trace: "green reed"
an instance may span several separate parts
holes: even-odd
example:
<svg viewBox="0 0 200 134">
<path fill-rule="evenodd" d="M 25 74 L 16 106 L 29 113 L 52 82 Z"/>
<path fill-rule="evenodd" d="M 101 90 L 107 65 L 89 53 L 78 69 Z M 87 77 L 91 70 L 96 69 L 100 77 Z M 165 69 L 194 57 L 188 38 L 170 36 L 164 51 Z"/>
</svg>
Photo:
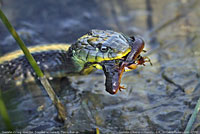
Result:
<svg viewBox="0 0 200 134">
<path fill-rule="evenodd" d="M 185 133 L 189 134 L 191 132 L 192 126 L 194 123 L 197 117 L 197 115 L 200 110 L 200 97 L 199 99 L 192 114 L 188 122 L 184 132 Z"/>
<path fill-rule="evenodd" d="M 8 131 L 9 129 L 10 131 L 14 130 L 14 128 L 11 123 L 11 121 L 8 114 L 6 107 L 4 103 L 1 91 L 1 88 L 0 91 L 0 115 L 1 115 L 4 122 Z"/>
<path fill-rule="evenodd" d="M 45 89 L 49 96 L 56 108 L 58 113 L 58 118 L 63 121 L 65 121 L 66 117 L 65 113 L 65 109 L 61 102 L 55 93 L 53 89 L 47 79 L 44 75 L 43 73 L 37 64 L 35 60 L 31 54 L 30 53 L 26 46 L 19 36 L 14 28 L 10 23 L 6 16 L 4 14 L 2 10 L 0 8 L 0 17 L 2 21 L 7 28 L 8 30 L 16 41 L 18 45 L 19 45 L 25 56 L 29 62 L 36 74 L 38 76 L 41 83 Z"/>
</svg>

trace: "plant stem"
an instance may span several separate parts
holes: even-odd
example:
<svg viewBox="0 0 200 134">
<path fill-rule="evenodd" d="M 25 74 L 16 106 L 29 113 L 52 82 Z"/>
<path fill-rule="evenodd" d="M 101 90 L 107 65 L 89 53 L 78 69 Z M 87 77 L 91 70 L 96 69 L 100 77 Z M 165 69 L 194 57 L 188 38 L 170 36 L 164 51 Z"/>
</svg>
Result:
<svg viewBox="0 0 200 134">
<path fill-rule="evenodd" d="M 2 97 L 1 88 L 0 90 L 0 114 L 2 117 L 5 124 L 7 128 L 7 130 L 13 131 L 14 129 L 11 123 L 11 121 L 8 114 L 7 110 Z"/>
<path fill-rule="evenodd" d="M 7 18 L 4 14 L 2 10 L 0 8 L 0 17 L 2 21 L 7 28 L 18 44 L 25 55 L 25 56 L 29 62 L 36 74 L 40 79 L 41 83 L 45 89 L 49 96 L 56 108 L 58 112 L 58 116 L 60 120 L 64 121 L 66 118 L 64 106 L 62 105 L 60 100 L 59 99 L 56 95 L 53 89 L 46 78 L 33 57 L 30 53 L 26 46 L 19 36 L 18 35 L 14 28 L 10 23 Z"/>
<path fill-rule="evenodd" d="M 196 105 L 191 117 L 190 118 L 188 122 L 185 130 L 184 133 L 189 133 L 191 131 L 192 127 L 192 126 L 194 123 L 196 119 L 198 113 L 200 109 L 200 97 Z"/>
</svg>

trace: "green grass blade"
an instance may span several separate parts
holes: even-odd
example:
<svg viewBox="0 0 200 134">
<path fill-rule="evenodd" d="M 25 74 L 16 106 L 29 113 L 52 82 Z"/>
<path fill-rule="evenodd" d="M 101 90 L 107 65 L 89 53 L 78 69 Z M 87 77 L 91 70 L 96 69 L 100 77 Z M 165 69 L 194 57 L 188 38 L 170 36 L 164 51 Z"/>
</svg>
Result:
<svg viewBox="0 0 200 134">
<path fill-rule="evenodd" d="M 184 133 L 188 133 L 189 134 L 192 128 L 192 126 L 194 123 L 196 119 L 198 113 L 200 109 L 200 97 L 196 105 L 191 117 L 190 118 L 188 122 L 185 130 Z"/>
<path fill-rule="evenodd" d="M 41 83 L 45 89 L 49 96 L 56 108 L 58 112 L 58 116 L 61 121 L 65 121 L 66 118 L 64 106 L 62 105 L 60 100 L 59 99 L 56 95 L 53 89 L 46 78 L 41 70 L 37 64 L 35 60 L 26 47 L 24 43 L 18 35 L 14 28 L 10 23 L 7 18 L 4 14 L 2 10 L 0 8 L 0 17 L 2 21 L 5 25 L 18 44 L 22 50 L 24 52 L 25 56 L 31 65 L 34 70 L 36 74 L 40 79 Z"/>
<path fill-rule="evenodd" d="M 13 131 L 14 129 L 11 123 L 11 121 L 8 114 L 7 110 L 2 97 L 1 88 L 0 90 L 0 115 L 1 115 L 4 122 L 6 126 L 7 130 Z"/>
<path fill-rule="evenodd" d="M 38 77 L 43 77 L 43 74 L 36 62 L 33 57 L 30 53 L 28 49 L 26 47 L 24 43 L 18 35 L 14 28 L 13 27 L 10 23 L 7 18 L 4 14 L 0 8 L 0 17 L 2 21 L 12 35 L 20 47 L 21 49 L 24 53 L 26 57 L 36 73 Z"/>
</svg>

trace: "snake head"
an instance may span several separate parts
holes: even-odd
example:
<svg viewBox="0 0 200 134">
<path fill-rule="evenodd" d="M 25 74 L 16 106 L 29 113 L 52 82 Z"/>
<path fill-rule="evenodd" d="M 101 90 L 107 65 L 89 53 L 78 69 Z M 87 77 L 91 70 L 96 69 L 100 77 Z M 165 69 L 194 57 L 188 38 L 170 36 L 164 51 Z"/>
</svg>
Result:
<svg viewBox="0 0 200 134">
<path fill-rule="evenodd" d="M 106 83 L 105 81 L 106 91 L 107 91 L 111 94 L 115 94 L 119 90 L 124 88 L 120 86 L 121 80 L 122 75 L 126 68 L 133 69 L 135 69 L 138 64 L 137 63 L 141 64 L 142 63 L 137 61 L 139 56 L 141 61 L 141 57 L 140 54 L 142 51 L 144 47 L 144 42 L 141 38 L 137 37 L 129 37 L 121 33 L 116 32 L 109 30 L 92 30 L 80 38 L 72 45 L 71 49 L 74 57 L 75 57 L 76 61 L 80 62 L 78 63 L 83 65 L 82 74 L 87 74 L 91 72 L 92 68 L 102 69 L 103 70 L 106 77 Z"/>
<path fill-rule="evenodd" d="M 110 60 L 119 59 L 128 54 L 131 50 L 131 46 L 129 45 L 131 40 L 131 38 L 130 37 L 127 41 L 127 37 L 120 33 L 109 30 L 92 30 L 85 35 L 81 37 L 73 44 L 74 56 L 76 56 L 77 59 L 81 60 L 85 63 L 98 63 L 106 60 Z"/>
</svg>

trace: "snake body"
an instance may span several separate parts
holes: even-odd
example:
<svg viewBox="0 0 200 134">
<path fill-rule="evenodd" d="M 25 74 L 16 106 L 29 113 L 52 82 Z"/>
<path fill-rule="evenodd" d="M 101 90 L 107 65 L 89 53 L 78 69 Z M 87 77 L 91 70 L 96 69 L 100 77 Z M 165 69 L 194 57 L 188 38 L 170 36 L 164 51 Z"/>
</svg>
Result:
<svg viewBox="0 0 200 134">
<path fill-rule="evenodd" d="M 48 77 L 60 77 L 77 74 L 88 74 L 97 69 L 102 69 L 102 67 L 99 63 L 105 61 L 121 59 L 127 55 L 131 51 L 132 47 L 129 45 L 132 39 L 125 35 L 121 33 L 116 32 L 109 30 L 92 30 L 80 38 L 76 42 L 71 45 L 67 44 L 55 44 L 39 46 L 28 48 L 33 56 L 44 73 Z M 21 51 L 18 50 L 0 57 L 0 82 L 1 86 L 7 84 L 11 81 L 18 83 L 31 80 L 35 77 L 33 70 L 29 64 L 27 60 Z"/>
</svg>

